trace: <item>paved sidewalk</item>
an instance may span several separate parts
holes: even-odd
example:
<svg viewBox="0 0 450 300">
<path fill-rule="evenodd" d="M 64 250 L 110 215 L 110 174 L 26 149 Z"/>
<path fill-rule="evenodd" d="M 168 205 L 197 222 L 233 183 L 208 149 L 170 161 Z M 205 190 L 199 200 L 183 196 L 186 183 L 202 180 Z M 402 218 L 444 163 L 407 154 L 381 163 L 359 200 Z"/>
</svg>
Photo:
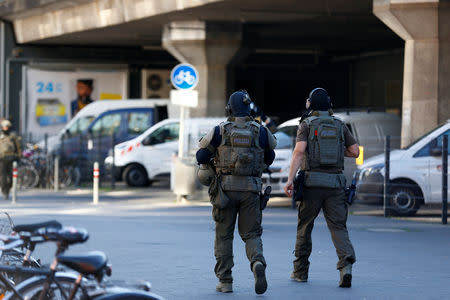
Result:
<svg viewBox="0 0 450 300">
<path fill-rule="evenodd" d="M 0 209 L 9 211 L 16 223 L 56 219 L 65 224 L 88 228 L 91 237 L 86 244 L 74 246 L 70 251 L 76 253 L 92 250 L 104 250 L 113 264 L 113 277 L 132 280 L 147 279 L 153 284 L 155 292 L 169 299 L 240 299 L 259 298 L 253 292 L 253 279 L 245 253 L 243 244 L 237 232 L 235 238 L 234 294 L 222 295 L 215 292 L 216 279 L 213 272 L 214 262 L 213 250 L 214 226 L 211 216 L 211 209 L 207 202 L 176 204 L 175 198 L 162 188 L 154 187 L 140 191 L 134 190 L 135 198 L 125 192 L 102 197 L 99 205 L 90 204 L 90 195 L 55 195 L 34 193 L 22 194 L 18 204 L 0 203 Z M 448 299 L 450 294 L 450 226 L 414 222 L 370 216 L 349 215 L 348 229 L 357 254 L 357 262 L 354 266 L 354 286 L 350 289 L 337 288 L 338 274 L 335 268 L 336 256 L 323 215 L 318 216 L 313 234 L 313 251 L 311 259 L 310 281 L 304 285 L 289 280 L 292 264 L 296 225 L 296 212 L 285 207 L 269 207 L 264 213 L 263 223 L 264 229 L 263 239 L 265 255 L 268 262 L 268 272 L 269 289 L 262 297 L 269 299 Z M 50 261 L 53 249 L 51 245 L 39 247 L 35 255 L 45 262 Z"/>
</svg>

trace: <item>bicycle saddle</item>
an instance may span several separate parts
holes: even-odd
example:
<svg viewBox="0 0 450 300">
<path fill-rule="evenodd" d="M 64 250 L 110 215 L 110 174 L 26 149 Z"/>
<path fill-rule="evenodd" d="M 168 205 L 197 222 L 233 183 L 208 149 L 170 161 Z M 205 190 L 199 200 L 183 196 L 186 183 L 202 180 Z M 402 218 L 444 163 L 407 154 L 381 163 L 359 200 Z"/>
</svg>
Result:
<svg viewBox="0 0 450 300">
<path fill-rule="evenodd" d="M 63 242 L 69 245 L 71 244 L 82 243 L 88 240 L 89 236 L 88 232 L 84 229 L 71 227 L 64 227 L 60 229 L 50 228 L 43 228 L 39 229 L 36 233 L 41 236 L 43 236 L 46 240 Z"/>
<path fill-rule="evenodd" d="M 44 228 L 50 228 L 61 229 L 62 227 L 61 223 L 55 220 L 54 220 L 49 221 L 40 223 L 24 224 L 14 226 L 13 229 L 16 232 L 33 232 L 39 229 Z"/>
<path fill-rule="evenodd" d="M 102 271 L 106 267 L 107 263 L 107 259 L 106 255 L 102 252 L 98 251 L 95 251 L 85 254 L 73 256 L 63 255 L 58 255 L 58 262 L 84 275 L 95 275 Z"/>
</svg>

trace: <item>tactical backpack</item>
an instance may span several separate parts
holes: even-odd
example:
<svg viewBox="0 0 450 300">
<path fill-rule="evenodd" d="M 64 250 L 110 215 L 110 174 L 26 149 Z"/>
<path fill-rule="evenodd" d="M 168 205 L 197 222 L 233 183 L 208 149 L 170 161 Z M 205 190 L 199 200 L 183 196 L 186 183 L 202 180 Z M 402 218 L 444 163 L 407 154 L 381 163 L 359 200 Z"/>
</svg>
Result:
<svg viewBox="0 0 450 300">
<path fill-rule="evenodd" d="M 260 125 L 253 121 L 249 120 L 244 122 L 233 122 L 229 121 L 222 124 L 221 125 L 222 142 L 218 148 L 215 160 L 216 171 L 227 175 L 260 177 L 264 168 L 264 151 L 259 144 L 259 135 Z"/>
<path fill-rule="evenodd" d="M 344 155 L 345 147 L 343 122 L 332 116 L 330 116 L 328 112 L 319 112 L 319 116 L 314 116 L 308 117 L 305 121 L 309 129 L 309 133 L 307 145 L 307 170 L 310 170 L 318 168 L 337 168 L 343 170 L 344 168 Z"/>
<path fill-rule="evenodd" d="M 13 157 L 17 155 L 16 153 L 18 150 L 16 149 L 15 136 L 11 135 L 6 135 L 2 133 L 1 135 L 0 133 L 0 157 Z"/>
</svg>

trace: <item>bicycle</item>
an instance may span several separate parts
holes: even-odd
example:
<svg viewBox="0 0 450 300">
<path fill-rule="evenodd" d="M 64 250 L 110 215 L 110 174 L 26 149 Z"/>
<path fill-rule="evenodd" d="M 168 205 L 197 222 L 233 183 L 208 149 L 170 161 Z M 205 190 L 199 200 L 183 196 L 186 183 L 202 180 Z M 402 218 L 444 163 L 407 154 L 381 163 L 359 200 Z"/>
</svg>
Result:
<svg viewBox="0 0 450 300">
<path fill-rule="evenodd" d="M 146 299 L 161 300 L 161 297 L 146 291 L 134 291 L 121 288 L 119 289 L 115 286 L 101 286 L 104 275 L 111 275 L 111 268 L 107 263 L 106 256 L 101 252 L 96 252 L 78 256 L 67 256 L 63 254 L 71 244 L 86 242 L 89 236 L 86 231 L 82 229 L 68 228 L 57 229 L 49 227 L 44 227 L 39 229 L 32 234 L 28 232 L 23 232 L 17 237 L 2 237 L 9 243 L 3 248 L 8 248 L 8 245 L 24 243 L 30 241 L 37 243 L 52 241 L 57 242 L 57 248 L 54 260 L 49 269 L 41 269 L 18 267 L 12 268 L 8 266 L 0 265 L 0 272 L 16 272 L 35 275 L 14 287 L 6 282 L 3 283 L 9 287 L 10 291 L 6 294 L 4 299 L 34 299 L 38 300 L 55 299 L 62 299 L 66 300 L 79 299 L 97 299 L 101 300 L 114 299 Z M 78 275 L 65 272 L 57 272 L 57 268 L 59 264 L 64 265 L 69 268 L 76 271 Z M 19 228 L 22 229 L 31 229 L 32 224 L 27 228 Z M 4 279 L 0 274 L 0 282 Z M 97 283 L 94 285 L 94 278 Z"/>
</svg>

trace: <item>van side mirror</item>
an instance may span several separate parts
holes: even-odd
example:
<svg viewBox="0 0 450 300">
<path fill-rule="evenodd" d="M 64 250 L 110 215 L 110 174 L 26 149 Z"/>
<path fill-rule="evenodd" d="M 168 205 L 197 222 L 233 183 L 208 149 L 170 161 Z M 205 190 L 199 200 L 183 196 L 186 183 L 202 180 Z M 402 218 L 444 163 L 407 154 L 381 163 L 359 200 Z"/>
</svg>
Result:
<svg viewBox="0 0 450 300">
<path fill-rule="evenodd" d="M 431 148 L 430 151 L 430 155 L 433 156 L 442 156 L 442 149 L 438 147 L 434 147 L 436 148 Z"/>
</svg>

